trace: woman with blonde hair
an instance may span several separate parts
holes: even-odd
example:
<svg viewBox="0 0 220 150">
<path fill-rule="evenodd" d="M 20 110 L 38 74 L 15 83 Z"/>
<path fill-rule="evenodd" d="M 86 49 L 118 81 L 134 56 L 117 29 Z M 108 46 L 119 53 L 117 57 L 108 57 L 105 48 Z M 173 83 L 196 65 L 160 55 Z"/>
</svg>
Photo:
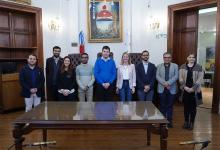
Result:
<svg viewBox="0 0 220 150">
<path fill-rule="evenodd" d="M 118 68 L 117 73 L 117 79 L 116 88 L 117 86 L 116 92 L 119 93 L 121 102 L 122 101 L 131 101 L 132 99 L 132 95 L 135 91 L 136 81 L 136 73 L 134 64 L 131 64 L 131 60 L 128 52 L 125 52 L 122 54 L 121 63 Z"/>
<path fill-rule="evenodd" d="M 196 58 L 195 54 L 189 54 L 187 58 L 187 63 L 183 64 L 180 68 L 179 73 L 179 79 L 180 87 L 183 93 L 182 100 L 184 104 L 184 115 L 185 121 L 183 127 L 185 129 L 187 129 L 192 130 L 193 128 L 196 115 L 196 107 L 198 104 L 196 99 L 197 99 L 200 97 L 201 100 L 201 84 L 203 79 L 204 73 L 202 66 L 196 63 Z"/>
</svg>

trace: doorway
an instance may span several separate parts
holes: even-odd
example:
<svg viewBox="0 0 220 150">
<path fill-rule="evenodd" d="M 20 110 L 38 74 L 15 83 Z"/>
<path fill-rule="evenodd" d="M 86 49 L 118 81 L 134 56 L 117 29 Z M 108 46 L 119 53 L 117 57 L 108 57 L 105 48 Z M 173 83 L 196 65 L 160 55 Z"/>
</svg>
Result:
<svg viewBox="0 0 220 150">
<path fill-rule="evenodd" d="M 204 72 L 204 78 L 202 86 L 203 100 L 203 104 L 199 106 L 201 107 L 208 108 L 212 108 L 213 90 L 214 73 L 215 63 L 215 59 L 216 31 L 216 23 L 217 7 L 210 7 L 212 8 L 201 9 L 199 10 L 198 15 L 198 38 L 197 59 L 197 63 L 198 63 L 203 66 Z"/>
<path fill-rule="evenodd" d="M 186 62 L 186 58 L 189 53 L 195 53 L 198 57 L 198 64 L 201 61 L 208 62 L 203 65 L 209 65 L 209 69 L 207 68 L 206 72 L 205 77 L 207 77 L 206 83 L 203 84 L 205 90 L 214 97 L 207 96 L 210 103 L 206 107 L 211 108 L 213 113 L 219 113 L 220 89 L 220 65 L 216 65 L 216 66 L 209 62 L 208 57 L 206 61 L 206 56 L 208 56 L 210 52 L 215 51 L 215 58 L 211 60 L 215 64 L 220 64 L 220 18 L 220 11 L 217 9 L 220 8 L 220 1 L 212 0 L 208 1 L 204 0 L 194 0 L 196 1 L 191 1 L 173 5 L 168 6 L 168 15 L 169 19 L 168 30 L 168 39 L 167 41 L 168 45 L 168 49 L 173 55 L 173 61 L 179 65 L 180 65 Z M 211 8 L 216 6 L 217 10 L 215 20 L 216 24 L 217 24 L 216 28 L 215 33 L 212 34 L 216 39 L 213 38 L 214 43 L 209 46 L 206 43 L 201 49 L 201 41 L 200 41 L 203 37 L 199 27 L 201 19 L 199 12 L 204 9 Z M 210 87 L 210 91 L 205 89 L 207 85 L 209 89 Z M 206 54 L 206 50 L 208 54 L 204 55 L 204 53 Z M 215 70 L 210 72 L 208 70 Z M 210 32 L 206 34 L 211 34 Z M 209 79 L 211 78 L 211 82 Z M 204 49 L 205 46 L 205 51 Z M 210 76 L 211 73 L 211 77 Z"/>
</svg>

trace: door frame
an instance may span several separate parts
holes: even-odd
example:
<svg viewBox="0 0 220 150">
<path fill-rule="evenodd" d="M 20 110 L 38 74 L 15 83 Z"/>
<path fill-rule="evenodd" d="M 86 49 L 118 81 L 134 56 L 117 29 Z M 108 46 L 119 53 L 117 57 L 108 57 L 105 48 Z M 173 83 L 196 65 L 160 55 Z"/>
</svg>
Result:
<svg viewBox="0 0 220 150">
<path fill-rule="evenodd" d="M 174 34 L 174 14 L 176 11 L 180 11 L 194 8 L 198 9 L 211 7 L 215 7 L 217 6 L 216 28 L 216 43 L 215 62 L 215 69 L 213 87 L 213 94 L 212 109 L 212 113 L 219 114 L 219 110 L 220 94 L 220 65 L 216 65 L 219 64 L 220 64 L 220 1 L 218 0 L 192 0 L 194 1 L 190 1 L 172 5 L 168 6 L 168 37 L 167 39 L 168 51 L 172 53 L 173 52 L 174 40 L 173 38 Z"/>
</svg>

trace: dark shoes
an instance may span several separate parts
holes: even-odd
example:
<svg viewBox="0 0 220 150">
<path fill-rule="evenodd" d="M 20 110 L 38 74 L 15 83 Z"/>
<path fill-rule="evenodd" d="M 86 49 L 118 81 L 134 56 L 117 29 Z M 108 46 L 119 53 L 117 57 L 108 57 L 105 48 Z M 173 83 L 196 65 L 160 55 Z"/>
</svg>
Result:
<svg viewBox="0 0 220 150">
<path fill-rule="evenodd" d="M 193 130 L 194 126 L 194 123 L 191 122 L 189 125 L 188 131 L 189 130 Z"/>
<path fill-rule="evenodd" d="M 184 122 L 183 127 L 183 129 L 193 130 L 194 125 L 191 121 L 190 123 L 188 122 Z"/>
<path fill-rule="evenodd" d="M 189 127 L 189 122 L 184 122 L 182 129 L 183 128 L 184 129 L 188 129 Z"/>
<path fill-rule="evenodd" d="M 173 125 L 171 121 L 170 123 L 168 123 L 167 127 L 169 128 L 173 128 Z"/>
</svg>

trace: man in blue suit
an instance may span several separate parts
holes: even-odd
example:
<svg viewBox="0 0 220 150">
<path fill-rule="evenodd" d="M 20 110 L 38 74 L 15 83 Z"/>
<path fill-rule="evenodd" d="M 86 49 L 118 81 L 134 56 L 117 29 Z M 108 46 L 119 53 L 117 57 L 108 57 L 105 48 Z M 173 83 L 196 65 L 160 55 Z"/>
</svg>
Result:
<svg viewBox="0 0 220 150">
<path fill-rule="evenodd" d="M 164 63 L 158 65 L 157 69 L 156 76 L 158 83 L 158 91 L 160 99 L 160 110 L 164 116 L 168 119 L 169 122 L 168 127 L 172 128 L 173 126 L 172 121 L 173 107 L 173 103 L 175 99 L 175 96 L 177 92 L 177 88 L 178 72 L 178 65 L 174 63 L 171 63 L 172 57 L 173 56 L 169 53 L 167 52 L 163 54 Z"/>
<path fill-rule="evenodd" d="M 137 65 L 136 68 L 136 77 L 137 85 L 136 83 L 137 89 L 137 91 L 138 99 L 142 101 L 151 101 L 153 100 L 154 90 L 154 85 L 156 77 L 156 68 L 154 64 L 150 62 L 149 61 L 149 52 L 146 50 L 145 49 L 142 53 L 141 58 L 142 58 L 142 62 Z"/>
</svg>

